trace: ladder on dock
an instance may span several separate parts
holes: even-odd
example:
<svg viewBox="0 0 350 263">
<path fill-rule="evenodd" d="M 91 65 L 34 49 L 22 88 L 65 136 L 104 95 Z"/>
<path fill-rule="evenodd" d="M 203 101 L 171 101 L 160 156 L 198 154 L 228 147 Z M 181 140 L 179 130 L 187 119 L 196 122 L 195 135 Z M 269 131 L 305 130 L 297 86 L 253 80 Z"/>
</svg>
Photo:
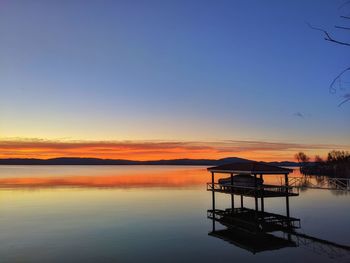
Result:
<svg viewBox="0 0 350 263">
<path fill-rule="evenodd" d="M 289 180 L 289 186 L 297 188 L 303 188 L 324 189 L 333 190 L 350 191 L 350 178 L 339 178 L 319 177 L 304 176 L 300 177 L 290 177 Z M 283 184 L 282 181 L 281 184 Z"/>
</svg>

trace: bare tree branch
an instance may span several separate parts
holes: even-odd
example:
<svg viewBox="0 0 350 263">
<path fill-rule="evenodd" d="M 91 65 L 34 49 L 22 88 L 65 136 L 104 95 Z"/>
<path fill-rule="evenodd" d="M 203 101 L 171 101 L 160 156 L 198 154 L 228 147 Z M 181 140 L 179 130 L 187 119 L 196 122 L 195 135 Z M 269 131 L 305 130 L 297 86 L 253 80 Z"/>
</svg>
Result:
<svg viewBox="0 0 350 263">
<path fill-rule="evenodd" d="M 350 93 L 346 94 L 342 97 L 346 98 L 339 104 L 338 103 L 338 107 L 340 107 L 345 103 L 349 101 L 350 101 Z"/>
<path fill-rule="evenodd" d="M 327 41 L 333 42 L 341 45 L 350 46 L 350 43 L 340 41 L 336 40 L 330 36 L 330 34 L 325 30 L 324 29 L 313 26 L 311 24 L 307 23 L 309 26 L 311 28 L 315 30 L 316 30 L 320 31 L 324 33 L 326 37 L 324 39 Z"/>
<path fill-rule="evenodd" d="M 333 80 L 330 85 L 329 90 L 332 94 L 336 93 L 336 88 L 334 88 L 334 85 L 335 83 L 345 72 L 350 71 L 350 67 L 349 67 L 345 69 L 336 76 Z"/>
<path fill-rule="evenodd" d="M 323 32 L 329 39 L 330 37 L 327 31 L 321 28 L 316 27 L 307 22 L 307 25 L 312 29 L 317 30 Z"/>
<path fill-rule="evenodd" d="M 338 29 L 350 30 L 350 27 L 336 26 L 334 27 Z"/>
<path fill-rule="evenodd" d="M 350 1 L 348 1 L 344 2 L 344 3 L 340 5 L 338 9 L 340 10 L 341 9 L 345 6 L 349 4 L 350 4 Z"/>
<path fill-rule="evenodd" d="M 324 38 L 325 40 L 336 43 L 341 45 L 350 46 L 350 43 L 338 41 L 331 38 Z"/>
<path fill-rule="evenodd" d="M 307 22 L 308 25 L 311 29 L 321 31 L 324 35 L 324 40 L 329 41 L 337 44 L 346 46 L 350 46 L 350 42 L 340 41 L 332 37 L 330 33 L 326 30 L 322 28 L 314 26 L 308 23 Z M 336 76 L 330 84 L 329 88 L 329 92 L 333 94 L 337 92 L 338 87 L 335 87 L 335 85 L 338 80 L 340 81 L 340 79 L 346 72 L 350 71 L 350 67 L 347 67 Z M 342 100 L 338 105 L 338 107 L 340 107 L 344 104 L 350 101 L 350 93 L 346 93 L 346 94 L 342 96 Z M 337 29 L 346 30 L 350 30 L 350 27 L 343 26 L 339 26 L 335 25 L 336 30 Z M 350 1 L 346 1 L 344 4 L 339 7 L 339 9 L 343 8 L 346 5 L 350 4 Z M 339 17 L 341 18 L 350 20 L 350 16 L 345 16 L 343 15 Z M 338 88 L 341 89 L 341 87 Z"/>
</svg>

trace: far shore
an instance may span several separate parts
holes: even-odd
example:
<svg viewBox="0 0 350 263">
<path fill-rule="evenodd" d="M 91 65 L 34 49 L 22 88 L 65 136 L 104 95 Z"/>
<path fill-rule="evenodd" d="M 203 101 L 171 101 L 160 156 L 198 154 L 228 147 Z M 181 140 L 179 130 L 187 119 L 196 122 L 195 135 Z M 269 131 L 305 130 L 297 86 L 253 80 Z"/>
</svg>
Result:
<svg viewBox="0 0 350 263">
<path fill-rule="evenodd" d="M 213 166 L 231 163 L 244 162 L 248 162 L 252 160 L 235 157 L 230 157 L 219 159 L 180 159 L 158 160 L 137 161 L 133 160 L 115 159 L 86 158 L 73 157 L 63 157 L 59 158 L 46 159 L 26 158 L 14 158 L 0 159 L 0 165 L 181 165 L 204 166 Z M 279 166 L 283 166 L 298 167 L 299 163 L 287 161 L 280 162 L 266 162 L 269 164 Z"/>
</svg>

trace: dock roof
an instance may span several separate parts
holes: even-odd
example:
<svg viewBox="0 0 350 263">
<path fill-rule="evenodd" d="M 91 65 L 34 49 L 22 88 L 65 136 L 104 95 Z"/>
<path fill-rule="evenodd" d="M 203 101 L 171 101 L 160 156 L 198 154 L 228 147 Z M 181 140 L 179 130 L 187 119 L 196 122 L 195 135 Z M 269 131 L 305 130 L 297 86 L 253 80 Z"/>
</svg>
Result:
<svg viewBox="0 0 350 263">
<path fill-rule="evenodd" d="M 293 171 L 290 169 L 280 167 L 271 165 L 264 162 L 249 161 L 247 162 L 240 162 L 228 164 L 221 165 L 213 167 L 208 168 L 207 170 L 211 172 L 220 173 L 232 173 L 236 174 L 240 173 L 259 174 L 287 174 Z"/>
</svg>

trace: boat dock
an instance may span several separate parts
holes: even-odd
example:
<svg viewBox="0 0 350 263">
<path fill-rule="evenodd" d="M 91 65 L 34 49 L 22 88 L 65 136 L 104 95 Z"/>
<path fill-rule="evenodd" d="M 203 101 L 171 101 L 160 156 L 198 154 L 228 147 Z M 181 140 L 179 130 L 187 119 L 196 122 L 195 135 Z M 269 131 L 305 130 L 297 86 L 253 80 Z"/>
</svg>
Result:
<svg viewBox="0 0 350 263">
<path fill-rule="evenodd" d="M 270 165 L 262 162 L 257 162 L 249 161 L 251 162 L 235 163 L 208 168 L 208 170 L 211 174 L 211 182 L 207 184 L 207 190 L 212 192 L 212 210 L 215 215 L 215 193 L 223 193 L 231 195 L 231 211 L 236 211 L 234 199 L 236 195 L 240 196 L 240 208 L 244 209 L 244 197 L 251 197 L 255 199 L 255 213 L 258 214 L 260 210 L 261 212 L 265 212 L 264 206 L 265 198 L 284 197 L 286 202 L 286 216 L 289 217 L 289 197 L 299 195 L 298 189 L 289 186 L 288 177 L 289 173 L 293 170 Z M 263 184 L 263 175 L 284 175 L 284 185 L 279 186 Z M 215 182 L 215 174 L 230 174 L 230 179 L 229 184 L 225 183 Z M 235 176 L 244 174 L 249 177 L 241 176 L 242 183 L 235 183 Z M 243 179 L 252 179 L 247 183 L 245 184 Z M 260 199 L 260 209 L 258 202 Z"/>
<path fill-rule="evenodd" d="M 229 228 L 239 228 L 253 232 L 266 232 L 281 231 L 292 228 L 292 229 L 301 228 L 300 219 L 285 216 L 273 213 L 263 212 L 259 211 L 257 214 L 254 209 L 244 208 L 235 208 L 234 210 L 230 209 L 221 210 L 217 208 L 215 211 L 211 210 L 207 210 L 207 216 L 208 218 L 216 221 Z"/>
<path fill-rule="evenodd" d="M 329 178 L 325 184 L 318 178 L 318 185 L 307 178 L 294 177 L 288 178 L 289 173 L 293 170 L 274 166 L 260 162 L 245 162 L 243 163 L 236 163 L 208 168 L 208 170 L 211 174 L 211 182 L 207 183 L 207 191 L 212 192 L 212 208 L 207 210 L 207 218 L 212 221 L 212 229 L 208 235 L 221 239 L 253 253 L 261 252 L 279 249 L 287 247 L 293 247 L 302 246 L 315 252 L 331 258 L 346 258 L 350 256 L 350 246 L 339 244 L 298 232 L 301 227 L 301 219 L 290 216 L 289 201 L 289 197 L 299 196 L 299 188 L 305 187 L 323 189 L 347 190 L 350 185 L 350 180 L 340 180 L 336 178 Z M 266 212 L 264 203 L 266 198 L 285 198 L 285 215 L 268 212 Z M 222 193 L 231 196 L 231 207 L 224 209 L 216 209 L 215 194 Z M 280 186 L 272 185 L 267 185 L 263 183 L 263 175 L 284 175 L 284 179 Z M 248 208 L 244 206 L 244 198 L 254 198 L 254 208 Z M 222 178 L 215 182 L 215 173 L 228 174 L 230 178 Z M 239 206 L 234 202 L 237 195 L 240 199 Z M 220 229 L 216 229 L 216 222 L 221 225 Z"/>
</svg>

